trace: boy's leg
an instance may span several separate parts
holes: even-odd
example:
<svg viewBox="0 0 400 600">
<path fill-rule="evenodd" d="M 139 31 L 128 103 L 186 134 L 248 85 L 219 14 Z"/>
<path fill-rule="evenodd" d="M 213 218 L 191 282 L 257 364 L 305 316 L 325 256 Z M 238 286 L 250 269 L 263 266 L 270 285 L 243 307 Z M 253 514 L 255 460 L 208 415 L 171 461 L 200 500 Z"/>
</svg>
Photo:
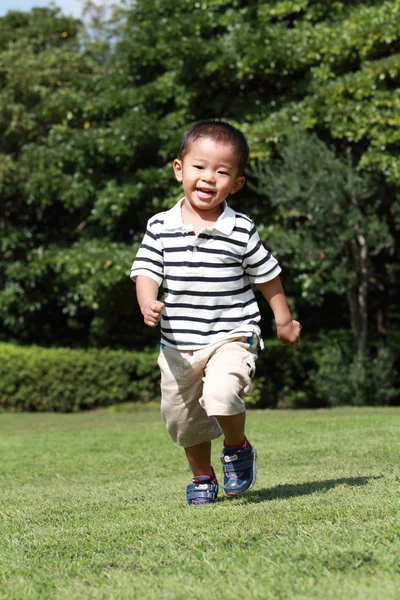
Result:
<svg viewBox="0 0 400 600">
<path fill-rule="evenodd" d="M 216 348 L 207 365 L 201 402 L 209 416 L 215 416 L 225 436 L 221 458 L 224 474 L 224 481 L 223 485 L 225 493 L 232 496 L 243 494 L 254 486 L 256 475 L 256 452 L 245 436 L 245 422 L 246 418 L 244 396 L 250 395 L 252 387 L 252 380 L 255 370 L 255 362 L 257 357 L 256 348 L 251 346 L 246 339 L 239 339 L 230 341 Z"/>
<path fill-rule="evenodd" d="M 161 412 L 163 416 L 169 433 L 176 445 L 186 448 L 195 447 L 203 445 L 220 436 L 222 432 L 215 418 L 209 416 L 199 402 L 202 393 L 203 385 L 204 365 L 198 352 L 180 352 L 171 348 L 165 347 L 157 360 L 161 371 Z"/>
<path fill-rule="evenodd" d="M 243 412 L 236 415 L 228 416 L 221 416 L 223 415 L 215 416 L 224 434 L 224 442 L 226 446 L 235 447 L 239 446 L 244 443 L 245 433 L 245 428 L 246 414 L 247 413 Z"/>
<path fill-rule="evenodd" d="M 194 477 L 204 475 L 213 476 L 213 471 L 211 465 L 211 442 L 205 442 L 195 446 L 187 447 L 185 449 L 186 455 L 191 469 Z"/>
<path fill-rule="evenodd" d="M 218 482 L 213 468 L 211 465 L 211 442 L 204 442 L 204 443 L 185 448 L 187 458 L 193 473 L 193 478 L 187 487 L 186 492 L 186 497 L 189 505 L 200 506 L 204 504 L 212 504 L 217 501 L 218 491 Z"/>
<path fill-rule="evenodd" d="M 211 440 L 220 436 L 222 432 L 215 418 L 209 417 L 199 402 L 202 393 L 204 369 L 207 358 L 207 354 L 202 361 L 201 351 L 193 352 L 179 352 L 169 348 L 164 348 L 164 352 L 160 354 L 158 361 L 161 371 L 161 388 L 162 394 L 161 411 L 166 423 L 168 431 L 176 444 L 184 447 L 188 461 L 193 473 L 192 482 L 187 486 L 186 495 L 189 504 L 197 506 L 216 502 L 218 491 L 218 484 L 211 463 Z"/>
<path fill-rule="evenodd" d="M 223 468 L 224 475 L 223 486 L 225 493 L 229 496 L 238 496 L 250 490 L 256 482 L 256 464 L 257 454 L 255 449 L 248 441 L 245 435 L 244 424 L 245 426 L 245 413 L 240 414 L 232 416 L 216 417 L 224 433 L 224 445 L 220 456 Z"/>
</svg>

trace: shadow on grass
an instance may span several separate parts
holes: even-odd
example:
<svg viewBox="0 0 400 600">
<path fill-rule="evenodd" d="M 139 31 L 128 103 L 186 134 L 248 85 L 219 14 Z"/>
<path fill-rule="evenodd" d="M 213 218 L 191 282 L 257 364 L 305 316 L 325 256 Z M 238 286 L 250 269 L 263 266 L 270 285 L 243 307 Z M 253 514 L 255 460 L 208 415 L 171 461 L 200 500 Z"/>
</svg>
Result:
<svg viewBox="0 0 400 600">
<path fill-rule="evenodd" d="M 272 488 L 266 488 L 249 492 L 245 497 L 249 503 L 255 503 L 306 495 L 312 494 L 318 492 L 325 492 L 340 486 L 349 486 L 354 487 L 363 486 L 372 480 L 380 479 L 384 476 L 363 476 L 358 477 L 354 477 L 317 481 L 283 485 L 276 486 Z M 229 498 L 225 497 L 224 500 L 231 500 L 234 498 Z"/>
</svg>

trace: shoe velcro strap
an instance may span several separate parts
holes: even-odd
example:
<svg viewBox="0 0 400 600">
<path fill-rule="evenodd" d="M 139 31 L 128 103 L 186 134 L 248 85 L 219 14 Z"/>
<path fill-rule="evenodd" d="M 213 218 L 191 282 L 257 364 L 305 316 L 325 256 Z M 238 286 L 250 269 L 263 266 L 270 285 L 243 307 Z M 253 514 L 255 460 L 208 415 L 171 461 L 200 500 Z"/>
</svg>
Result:
<svg viewBox="0 0 400 600">
<path fill-rule="evenodd" d="M 218 484 L 207 484 L 207 489 L 199 489 L 198 484 L 191 483 L 187 487 L 186 495 L 188 501 L 193 500 L 201 499 L 202 498 L 206 499 L 215 500 L 217 496 L 218 490 Z"/>
<path fill-rule="evenodd" d="M 253 466 L 253 461 L 252 457 L 247 459 L 240 459 L 236 461 L 231 462 L 223 463 L 223 469 L 224 473 L 233 472 L 240 472 L 251 469 Z"/>
</svg>

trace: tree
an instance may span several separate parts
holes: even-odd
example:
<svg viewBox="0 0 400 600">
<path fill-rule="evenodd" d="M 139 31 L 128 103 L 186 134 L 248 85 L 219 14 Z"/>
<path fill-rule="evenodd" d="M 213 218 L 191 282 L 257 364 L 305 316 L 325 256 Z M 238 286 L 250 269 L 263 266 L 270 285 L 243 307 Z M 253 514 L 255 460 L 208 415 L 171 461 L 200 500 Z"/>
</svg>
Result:
<svg viewBox="0 0 400 600">
<path fill-rule="evenodd" d="M 101 189 L 109 190 L 109 195 L 124 196 L 112 180 L 114 173 L 106 152 L 113 153 L 112 143 L 108 143 L 104 99 L 98 99 L 99 85 L 103 90 L 108 74 L 106 65 L 111 48 L 107 42 L 86 38 L 83 46 L 79 21 L 61 15 L 59 9 L 33 9 L 32 13 L 11 12 L 1 19 L 0 55 L 1 65 L 0 121 L 1 151 L 0 170 L 1 206 L 0 311 L 4 334 L 21 340 L 51 343 L 57 340 L 67 343 L 87 343 L 89 332 L 93 329 L 93 341 L 105 336 L 104 321 L 106 314 L 110 329 L 114 322 L 112 307 L 120 294 L 121 283 L 129 284 L 124 278 L 133 250 L 124 244 L 117 244 L 103 236 L 95 220 L 89 221 L 98 194 L 100 206 L 104 198 Z"/>
<path fill-rule="evenodd" d="M 344 158 L 338 158 L 333 151 L 316 137 L 295 129 L 277 145 L 278 157 L 265 164 L 260 163 L 254 172 L 255 188 L 260 194 L 267 194 L 270 200 L 274 217 L 272 223 L 264 235 L 269 238 L 295 274 L 294 278 L 300 286 L 302 297 L 307 299 L 313 306 L 321 305 L 327 292 L 337 295 L 345 294 L 348 302 L 349 315 L 357 354 L 363 357 L 367 348 L 368 316 L 368 300 L 371 283 L 377 281 L 375 258 L 385 253 L 388 261 L 393 253 L 395 242 L 390 232 L 379 189 L 368 176 L 358 174 L 353 163 L 350 148 Z"/>
<path fill-rule="evenodd" d="M 398 89 L 400 22 L 399 0 L 355 0 L 330 3 L 314 0 L 276 0 L 267 3 L 260 0 L 136 0 L 125 14 L 118 9 L 104 20 L 97 12 L 94 25 L 86 30 L 54 9 L 36 9 L 27 14 L 11 12 L 0 20 L 1 91 L 0 96 L 0 170 L 2 246 L 0 261 L 0 312 L 5 338 L 48 343 L 132 345 L 137 335 L 136 321 L 139 317 L 127 273 L 148 216 L 173 204 L 180 191 L 174 180 L 170 162 L 177 155 L 183 131 L 195 120 L 212 117 L 223 118 L 239 125 L 249 138 L 253 162 L 259 159 L 266 163 L 274 154 L 274 146 L 296 123 L 304 130 L 314 131 L 342 157 L 350 146 L 355 167 L 379 185 L 380 204 L 379 213 L 394 239 L 400 228 L 398 150 Z M 241 209 L 250 211 L 259 224 L 271 222 L 274 208 L 266 195 L 255 197 L 249 190 L 240 197 Z M 395 262 L 387 250 L 374 256 L 375 273 L 387 273 L 386 281 L 380 281 L 386 291 L 396 278 Z M 289 287 L 297 288 L 294 278 L 290 278 Z M 325 296 L 322 285 L 317 298 Z"/>
</svg>

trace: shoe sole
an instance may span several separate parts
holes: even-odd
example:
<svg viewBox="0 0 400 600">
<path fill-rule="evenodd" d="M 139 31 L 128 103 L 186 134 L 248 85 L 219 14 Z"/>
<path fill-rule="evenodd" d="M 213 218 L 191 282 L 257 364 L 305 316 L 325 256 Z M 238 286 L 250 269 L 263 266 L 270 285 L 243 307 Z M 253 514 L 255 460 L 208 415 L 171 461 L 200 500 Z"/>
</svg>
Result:
<svg viewBox="0 0 400 600">
<path fill-rule="evenodd" d="M 254 447 L 253 448 L 253 477 L 249 487 L 245 490 L 241 492 L 225 492 L 226 495 L 230 497 L 235 497 L 243 495 L 252 489 L 256 482 L 256 469 L 257 453 Z"/>
</svg>

